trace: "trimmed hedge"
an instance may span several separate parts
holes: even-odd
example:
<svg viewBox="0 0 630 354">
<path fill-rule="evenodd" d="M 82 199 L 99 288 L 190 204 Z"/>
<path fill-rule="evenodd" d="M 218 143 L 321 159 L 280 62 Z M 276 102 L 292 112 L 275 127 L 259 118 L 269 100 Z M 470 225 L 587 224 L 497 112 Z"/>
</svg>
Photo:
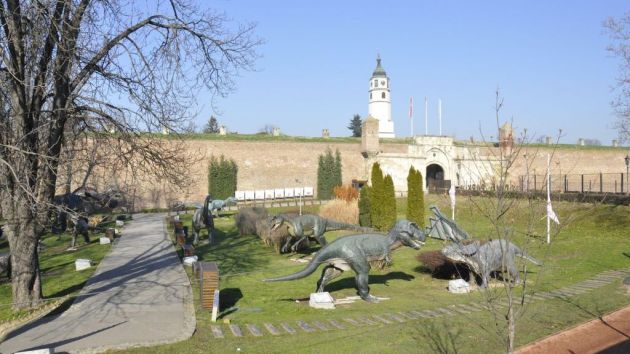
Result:
<svg viewBox="0 0 630 354">
<path fill-rule="evenodd" d="M 238 168 L 235 161 L 231 159 L 227 160 L 223 155 L 219 158 L 212 156 L 209 163 L 208 180 L 208 193 L 215 199 L 225 199 L 234 196 L 237 186 L 237 178 Z"/>
</svg>

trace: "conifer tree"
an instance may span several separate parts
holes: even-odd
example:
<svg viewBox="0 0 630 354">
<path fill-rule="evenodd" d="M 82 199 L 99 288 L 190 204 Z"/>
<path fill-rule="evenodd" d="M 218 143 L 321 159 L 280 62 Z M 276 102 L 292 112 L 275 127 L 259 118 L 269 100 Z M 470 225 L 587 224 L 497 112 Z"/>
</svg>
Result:
<svg viewBox="0 0 630 354">
<path fill-rule="evenodd" d="M 384 191 L 384 185 L 383 174 L 379 163 L 375 162 L 372 167 L 371 181 L 370 206 L 371 213 L 370 211 L 372 226 L 380 230 L 384 230 L 385 224 L 383 215 Z"/>
<path fill-rule="evenodd" d="M 390 175 L 386 175 L 384 179 L 383 214 L 383 230 L 389 230 L 395 224 L 397 216 L 396 209 L 396 202 L 394 185 L 392 177 Z"/>
<path fill-rule="evenodd" d="M 324 155 L 320 155 L 318 160 L 317 187 L 318 199 L 322 200 L 325 199 L 324 196 L 326 188 L 325 178 L 326 178 L 325 174 L 324 161 Z"/>
<path fill-rule="evenodd" d="M 408 187 L 407 210 L 407 219 L 414 222 L 423 228 L 425 224 L 424 219 L 424 200 L 422 178 L 422 174 L 411 165 L 407 179 Z"/>
<path fill-rule="evenodd" d="M 371 227 L 372 225 L 371 219 L 370 198 L 371 190 L 372 188 L 366 185 L 361 188 L 359 198 L 358 204 L 359 210 L 359 225 L 366 227 Z"/>
<path fill-rule="evenodd" d="M 338 149 L 337 149 L 335 154 L 334 169 L 334 179 L 332 188 L 339 186 L 342 186 L 343 182 L 342 181 L 342 170 L 341 155 Z"/>
</svg>

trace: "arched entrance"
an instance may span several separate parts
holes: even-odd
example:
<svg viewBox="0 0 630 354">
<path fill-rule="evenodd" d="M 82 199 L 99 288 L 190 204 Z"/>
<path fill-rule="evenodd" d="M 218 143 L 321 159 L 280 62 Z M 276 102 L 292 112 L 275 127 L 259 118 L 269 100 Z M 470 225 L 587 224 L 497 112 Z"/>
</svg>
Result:
<svg viewBox="0 0 630 354">
<path fill-rule="evenodd" d="M 436 164 L 429 164 L 426 169 L 426 182 L 427 188 L 429 192 L 440 192 L 446 190 L 450 187 L 450 180 L 444 180 L 445 176 L 444 169 L 440 165 Z"/>
</svg>

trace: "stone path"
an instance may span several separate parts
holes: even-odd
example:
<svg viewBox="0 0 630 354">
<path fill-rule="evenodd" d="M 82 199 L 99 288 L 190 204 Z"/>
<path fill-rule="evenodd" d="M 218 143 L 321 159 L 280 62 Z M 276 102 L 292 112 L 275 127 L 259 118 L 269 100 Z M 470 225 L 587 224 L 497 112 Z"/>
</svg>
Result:
<svg viewBox="0 0 630 354">
<path fill-rule="evenodd" d="M 263 330 L 256 325 L 248 324 L 243 325 L 244 330 L 237 324 L 224 325 L 216 324 L 210 326 L 211 332 L 216 339 L 222 339 L 228 337 L 241 337 L 246 336 L 255 337 L 285 335 L 293 335 L 297 333 L 310 333 L 322 331 L 341 330 L 349 328 L 371 326 L 396 323 L 402 323 L 423 318 L 430 318 L 467 315 L 475 312 L 487 310 L 487 305 L 472 302 L 428 310 L 411 309 L 406 311 L 366 315 L 359 317 L 350 317 L 339 319 L 312 320 L 310 323 L 302 320 L 291 322 L 273 323 L 269 322 L 262 325 Z M 601 273 L 591 278 L 575 284 L 555 290 L 526 295 L 526 302 L 541 301 L 556 298 L 570 298 L 609 284 L 625 276 L 630 275 L 630 267 L 619 270 L 612 270 Z M 501 300 L 493 305 L 498 308 L 505 308 L 508 300 Z"/>
<path fill-rule="evenodd" d="M 193 334 L 196 324 L 191 287 L 187 276 L 166 233 L 163 215 L 157 214 L 134 215 L 134 219 L 123 231 L 123 236 L 115 242 L 111 250 L 98 267 L 70 308 L 58 316 L 44 317 L 13 332 L 0 346 L 0 353 L 10 353 L 50 347 L 55 352 L 96 352 L 133 346 L 148 346 L 185 340 Z"/>
</svg>

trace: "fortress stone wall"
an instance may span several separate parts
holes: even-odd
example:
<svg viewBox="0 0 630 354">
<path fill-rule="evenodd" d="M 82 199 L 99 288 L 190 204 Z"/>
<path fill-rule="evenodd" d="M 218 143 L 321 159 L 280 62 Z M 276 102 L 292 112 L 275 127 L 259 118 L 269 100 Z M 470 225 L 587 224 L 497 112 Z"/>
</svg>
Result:
<svg viewBox="0 0 630 354">
<path fill-rule="evenodd" d="M 439 164 L 444 168 L 445 176 L 458 186 L 481 181 L 491 184 L 492 172 L 498 162 L 499 148 L 492 148 L 457 144 L 449 145 L 444 142 L 449 139 L 416 139 L 414 144 L 392 143 L 380 143 L 375 154 L 365 155 L 360 142 L 295 141 L 279 140 L 266 141 L 234 140 L 185 140 L 178 145 L 186 151 L 186 155 L 197 158 L 197 163 L 191 163 L 184 173 L 191 177 L 192 183 L 186 188 L 175 188 L 150 176 L 145 176 L 127 184 L 134 184 L 136 208 L 163 207 L 174 201 L 202 202 L 207 192 L 207 179 L 208 163 L 211 156 L 223 156 L 235 160 L 238 168 L 238 190 L 254 190 L 299 187 L 317 187 L 318 157 L 329 149 L 341 152 L 343 182 L 348 185 L 354 179 L 365 180 L 369 178 L 372 163 L 379 160 L 385 172 L 393 175 L 397 191 L 406 192 L 406 179 L 409 166 L 415 166 L 425 175 L 424 168 L 430 164 Z M 555 149 L 548 147 L 525 147 L 519 150 L 515 148 L 516 160 L 510 171 L 510 184 L 519 186 L 519 177 L 528 174 L 545 175 L 547 153 L 552 154 L 552 174 L 625 173 L 624 157 L 630 153 L 630 148 L 610 148 L 596 149 L 581 147 L 561 146 Z M 100 189 L 107 183 L 101 176 Z"/>
</svg>

